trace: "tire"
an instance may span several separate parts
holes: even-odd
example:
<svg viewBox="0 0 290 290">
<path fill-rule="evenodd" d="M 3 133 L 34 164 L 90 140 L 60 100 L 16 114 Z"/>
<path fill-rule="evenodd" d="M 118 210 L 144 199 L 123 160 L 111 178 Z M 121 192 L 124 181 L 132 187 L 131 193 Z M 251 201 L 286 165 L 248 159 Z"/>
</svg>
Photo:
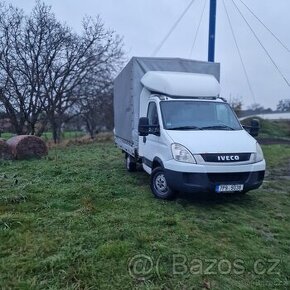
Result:
<svg viewBox="0 0 290 290">
<path fill-rule="evenodd" d="M 133 157 L 130 156 L 130 155 L 126 153 L 125 156 L 125 166 L 128 172 L 135 172 L 137 167 L 137 165 L 133 158 Z"/>
<path fill-rule="evenodd" d="M 170 188 L 167 184 L 167 182 L 165 176 L 164 171 L 162 167 L 158 167 L 154 169 L 151 174 L 150 185 L 152 192 L 156 198 L 160 199 L 169 200 L 175 197 L 175 191 Z"/>
</svg>

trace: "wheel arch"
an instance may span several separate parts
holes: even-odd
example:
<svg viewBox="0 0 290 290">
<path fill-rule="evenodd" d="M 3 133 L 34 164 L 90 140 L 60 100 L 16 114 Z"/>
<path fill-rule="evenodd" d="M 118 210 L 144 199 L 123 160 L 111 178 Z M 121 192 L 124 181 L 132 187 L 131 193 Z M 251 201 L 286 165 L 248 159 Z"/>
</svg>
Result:
<svg viewBox="0 0 290 290">
<path fill-rule="evenodd" d="M 160 167 L 164 168 L 162 160 L 158 157 L 156 157 L 153 159 L 152 166 L 152 170 L 158 167 Z"/>
</svg>

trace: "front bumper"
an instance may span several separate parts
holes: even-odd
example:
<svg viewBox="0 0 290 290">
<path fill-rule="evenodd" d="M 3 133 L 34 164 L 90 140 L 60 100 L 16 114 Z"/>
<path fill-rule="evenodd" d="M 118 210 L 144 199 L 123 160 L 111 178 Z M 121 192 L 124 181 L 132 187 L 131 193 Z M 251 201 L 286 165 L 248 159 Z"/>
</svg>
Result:
<svg viewBox="0 0 290 290">
<path fill-rule="evenodd" d="M 168 170 L 165 169 L 165 176 L 168 184 L 172 189 L 177 190 L 183 192 L 191 193 L 204 192 L 214 192 L 217 185 L 232 184 L 244 184 L 244 188 L 243 192 L 259 188 L 262 184 L 264 177 L 265 171 L 248 172 L 226 173 L 185 173 Z"/>
<path fill-rule="evenodd" d="M 258 163 L 244 165 L 222 166 L 210 166 L 187 164 L 174 161 L 170 161 L 164 165 L 165 176 L 168 184 L 172 189 L 187 193 L 208 192 L 215 192 L 216 185 L 237 184 L 243 184 L 244 188 L 243 192 L 259 188 L 263 182 L 265 171 L 265 162 L 264 160 Z"/>
</svg>

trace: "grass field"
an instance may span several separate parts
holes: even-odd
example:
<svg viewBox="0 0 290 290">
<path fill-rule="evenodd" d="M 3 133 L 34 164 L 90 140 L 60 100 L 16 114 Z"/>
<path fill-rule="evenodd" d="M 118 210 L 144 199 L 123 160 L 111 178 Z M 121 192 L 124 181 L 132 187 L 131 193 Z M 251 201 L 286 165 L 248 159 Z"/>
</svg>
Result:
<svg viewBox="0 0 290 290">
<path fill-rule="evenodd" d="M 274 139 L 277 138 L 290 139 L 290 121 L 288 120 L 267 120 L 259 118 L 258 118 L 260 123 L 261 129 L 260 128 L 259 138 L 270 138 Z M 248 118 L 250 119 L 246 119 L 241 122 L 243 125 L 247 125 L 250 126 L 250 122 L 252 118 Z"/>
<path fill-rule="evenodd" d="M 244 195 L 204 196 L 181 195 L 177 200 L 167 202 L 154 199 L 149 188 L 149 178 L 144 172 L 128 173 L 124 170 L 122 154 L 110 143 L 95 144 L 52 149 L 47 158 L 40 160 L 5 162 L 0 163 L 0 289 L 189 289 L 219 289 L 223 290 L 246 289 L 290 289 L 290 146 L 273 145 L 263 147 L 268 165 L 267 179 L 262 188 Z"/>
</svg>

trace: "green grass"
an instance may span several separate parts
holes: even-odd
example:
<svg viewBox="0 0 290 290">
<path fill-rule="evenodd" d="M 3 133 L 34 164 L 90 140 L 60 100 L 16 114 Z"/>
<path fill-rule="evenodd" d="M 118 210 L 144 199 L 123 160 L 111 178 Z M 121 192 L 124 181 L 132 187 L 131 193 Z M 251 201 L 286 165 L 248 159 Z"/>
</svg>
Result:
<svg viewBox="0 0 290 290">
<path fill-rule="evenodd" d="M 122 153 L 109 143 L 68 147 L 64 149 L 58 148 L 51 150 L 48 157 L 42 160 L 0 162 L 0 285 L 2 289 L 222 289 L 289 289 L 290 269 L 290 180 L 286 178 L 289 174 L 290 160 L 290 147 L 277 145 L 263 147 L 269 169 L 266 180 L 262 188 L 245 195 L 228 195 L 217 197 L 183 195 L 171 202 L 161 201 L 153 198 L 149 188 L 149 177 L 143 172 L 127 173 L 124 168 Z M 131 258 L 141 254 L 148 255 L 152 259 L 155 266 L 150 273 L 131 275 L 134 270 Z M 257 270 L 270 269 L 273 259 L 278 259 L 279 263 L 273 274 L 267 273 L 259 274 L 254 271 L 255 261 L 261 262 Z M 177 258 L 186 260 L 186 265 L 174 267 Z M 228 269 L 228 265 L 232 266 L 231 273 L 221 274 Z M 183 274 L 174 273 L 174 268 L 177 272 L 184 271 Z M 242 265 L 242 271 L 236 264 Z M 140 263 L 136 269 L 140 270 Z"/>
<path fill-rule="evenodd" d="M 69 139 L 78 138 L 83 136 L 87 133 L 80 131 L 64 131 L 61 136 L 62 140 L 67 139 Z M 53 139 L 52 132 L 44 132 L 42 136 L 45 140 L 51 140 Z"/>
<path fill-rule="evenodd" d="M 261 123 L 261 137 L 270 137 L 290 138 L 290 122 L 288 121 L 276 121 L 262 120 Z"/>
<path fill-rule="evenodd" d="M 255 118 L 259 120 L 261 128 L 259 135 L 259 138 L 285 138 L 289 139 L 290 137 L 290 121 L 288 120 L 266 120 L 259 118 Z M 250 125 L 250 120 L 252 119 L 246 119 L 242 121 L 243 126 L 244 125 Z"/>
<path fill-rule="evenodd" d="M 1 133 L 1 137 L 0 138 L 6 139 L 6 140 L 14 136 L 14 134 L 10 133 L 9 133 L 3 132 L 5 133 Z"/>
</svg>

